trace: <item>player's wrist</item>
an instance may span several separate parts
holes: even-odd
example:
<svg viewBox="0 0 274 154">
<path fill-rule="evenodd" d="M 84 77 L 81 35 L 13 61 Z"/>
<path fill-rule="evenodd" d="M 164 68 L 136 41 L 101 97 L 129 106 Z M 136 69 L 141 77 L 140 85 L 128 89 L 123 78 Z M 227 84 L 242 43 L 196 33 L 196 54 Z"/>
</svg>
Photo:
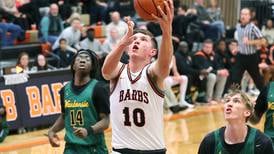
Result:
<svg viewBox="0 0 274 154">
<path fill-rule="evenodd" d="M 94 131 L 92 127 L 90 126 L 86 128 L 88 135 L 94 134 Z"/>
</svg>

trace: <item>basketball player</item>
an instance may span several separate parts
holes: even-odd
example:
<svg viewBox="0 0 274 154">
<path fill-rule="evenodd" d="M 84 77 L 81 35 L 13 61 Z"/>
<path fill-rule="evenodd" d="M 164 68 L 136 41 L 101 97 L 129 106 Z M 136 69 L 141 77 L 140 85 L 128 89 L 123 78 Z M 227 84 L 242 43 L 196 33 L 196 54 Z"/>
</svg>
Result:
<svg viewBox="0 0 274 154">
<path fill-rule="evenodd" d="M 216 154 L 223 153 L 228 154 L 226 153 L 233 154 L 273 154 L 274 152 L 272 146 L 271 140 L 266 136 L 258 130 L 247 125 L 246 123 L 252 114 L 254 105 L 249 99 L 245 93 L 238 89 L 234 88 L 235 89 L 231 91 L 225 96 L 224 101 L 225 102 L 224 109 L 224 117 L 227 122 L 226 126 L 216 130 L 205 137 L 202 142 L 199 148 L 199 154 Z"/>
<path fill-rule="evenodd" d="M 106 89 L 102 83 L 97 81 L 94 77 L 96 73 L 98 66 L 98 62 L 96 56 L 94 52 L 90 50 L 81 50 L 77 53 L 72 62 L 71 69 L 73 76 L 73 80 L 64 86 L 60 92 L 61 97 L 62 113 L 51 128 L 48 133 L 50 144 L 54 147 L 60 146 L 58 137 L 56 133 L 63 129 L 65 127 L 66 132 L 65 139 L 66 143 L 64 153 L 69 154 L 76 154 L 74 153 L 83 154 L 104 154 L 109 153 L 106 146 L 103 131 L 108 128 L 109 122 L 109 95 Z"/>
<path fill-rule="evenodd" d="M 7 136 L 9 132 L 9 129 L 6 118 L 6 108 L 4 107 L 2 101 L 1 103 L 1 98 L 0 101 L 0 143 L 2 143 L 5 139 Z"/>
<path fill-rule="evenodd" d="M 273 126 L 274 118 L 274 95 L 274 72 L 272 69 L 271 75 L 271 79 L 267 86 L 261 91 L 256 101 L 255 110 L 254 109 L 254 114 L 251 118 L 251 123 L 255 124 L 259 122 L 264 113 L 266 112 L 266 118 L 264 126 L 264 133 L 272 139 L 272 143 L 274 144 L 274 124 Z"/>
<path fill-rule="evenodd" d="M 163 105 L 164 99 L 163 88 L 164 90 L 163 81 L 170 73 L 169 66 L 173 55 L 172 36 L 172 22 L 174 9 L 172 0 L 164 1 L 166 12 L 165 14 L 158 6 L 158 12 L 160 12 L 162 17 L 157 17 L 153 15 L 154 19 L 159 23 L 163 34 L 163 38 L 158 57 L 155 61 L 151 63 L 152 59 L 157 53 L 157 44 L 151 33 L 145 30 L 133 30 L 134 24 L 129 18 L 125 18 L 128 25 L 128 30 L 126 34 L 121 40 L 113 51 L 107 56 L 102 69 L 102 72 L 105 79 L 110 80 L 111 88 L 110 103 L 112 131 L 112 143 L 113 153 L 128 154 L 143 153 L 164 154 L 166 150 L 163 138 Z M 123 53 L 128 48 L 129 62 L 127 65 L 123 64 L 119 61 Z"/>
</svg>

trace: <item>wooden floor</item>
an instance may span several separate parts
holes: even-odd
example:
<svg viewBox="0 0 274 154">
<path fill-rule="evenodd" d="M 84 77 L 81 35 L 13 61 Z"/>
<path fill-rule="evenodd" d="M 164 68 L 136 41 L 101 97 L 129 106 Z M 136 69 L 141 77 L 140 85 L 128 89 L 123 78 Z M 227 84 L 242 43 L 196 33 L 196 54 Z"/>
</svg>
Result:
<svg viewBox="0 0 274 154">
<path fill-rule="evenodd" d="M 174 115 L 167 111 L 165 114 L 165 128 L 164 130 L 166 146 L 167 146 L 168 154 L 196 154 L 198 150 L 199 145 L 203 137 L 209 132 L 221 126 L 225 125 L 222 112 L 223 108 L 222 105 L 209 105 L 207 106 L 197 106 L 193 109 L 189 109 L 178 114 Z M 64 146 L 63 140 L 60 148 L 52 148 L 48 143 L 46 135 L 47 130 L 40 130 L 38 131 L 32 132 L 21 135 L 16 135 L 8 136 L 6 140 L 0 146 L 0 154 L 59 154 L 63 152 Z M 111 131 L 110 129 L 106 131 L 106 141 L 109 148 L 110 148 L 111 135 Z M 262 129 L 263 120 L 259 125 L 255 126 L 260 129 Z M 58 134 L 63 138 L 64 134 L 64 131 Z"/>
</svg>

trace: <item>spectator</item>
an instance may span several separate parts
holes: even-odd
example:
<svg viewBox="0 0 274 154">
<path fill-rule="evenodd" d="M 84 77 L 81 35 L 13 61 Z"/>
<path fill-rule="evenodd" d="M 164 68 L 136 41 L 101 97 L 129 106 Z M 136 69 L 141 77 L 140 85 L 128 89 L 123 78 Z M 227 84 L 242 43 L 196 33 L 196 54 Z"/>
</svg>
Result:
<svg viewBox="0 0 274 154">
<path fill-rule="evenodd" d="M 186 42 L 180 42 L 179 46 L 176 52 L 175 51 L 176 63 L 178 70 L 179 74 L 184 75 L 186 75 L 188 79 L 188 84 L 186 100 L 189 102 L 193 101 L 192 100 L 190 94 L 190 90 L 192 86 L 194 86 L 198 87 L 198 92 L 199 92 L 197 101 L 202 102 L 206 102 L 205 95 L 206 83 L 206 79 L 200 80 L 199 76 L 207 76 L 208 74 L 207 70 L 205 69 L 200 70 L 193 67 L 193 62 L 192 57 L 189 50 L 188 45 Z"/>
<path fill-rule="evenodd" d="M 4 106 L 3 107 L 3 103 L 0 103 L 1 104 L 0 107 L 0 143 L 2 143 L 5 139 L 7 136 L 9 132 L 9 130 L 6 119 L 6 110 Z"/>
<path fill-rule="evenodd" d="M 188 80 L 187 76 L 179 74 L 177 68 L 175 56 L 173 56 L 172 59 L 170 66 L 171 71 L 173 75 L 174 76 L 167 76 L 169 77 L 165 78 L 164 83 L 166 88 L 170 88 L 175 85 L 178 84 L 179 84 L 180 87 L 179 92 L 180 100 L 179 104 L 183 106 L 186 106 L 190 108 L 193 108 L 193 105 L 188 103 L 185 99 L 186 92 L 188 84 Z"/>
<path fill-rule="evenodd" d="M 226 69 L 220 68 L 219 68 L 216 60 L 214 56 L 213 46 L 213 42 L 210 40 L 205 40 L 203 44 L 203 46 L 202 50 L 197 52 L 194 57 L 193 60 L 193 64 L 196 69 L 200 70 L 204 69 L 208 70 L 209 73 L 207 77 L 206 76 L 207 81 L 206 86 L 206 94 L 207 102 L 213 103 L 217 103 L 214 101 L 220 101 L 220 100 L 222 96 L 227 78 L 229 74 L 229 73 Z M 203 78 L 205 77 L 200 77 Z"/>
<path fill-rule="evenodd" d="M 183 5 L 181 5 L 177 10 L 177 15 L 174 17 L 172 25 L 173 27 L 173 36 L 174 36 L 180 39 L 180 41 L 186 40 L 187 38 L 186 33 L 187 35 L 187 28 L 190 23 L 195 21 L 197 18 L 197 16 L 193 14 L 189 11 L 188 10 L 187 6 Z"/>
<path fill-rule="evenodd" d="M 67 43 L 67 50 L 71 51 L 75 53 L 77 52 L 77 48 L 79 48 L 79 43 L 81 35 L 80 28 L 81 30 L 81 26 L 80 19 L 78 18 L 73 18 L 71 21 L 71 26 L 66 28 L 60 35 L 58 38 L 55 42 L 53 46 L 53 50 L 54 50 L 59 47 L 59 40 L 62 38 L 66 39 Z"/>
<path fill-rule="evenodd" d="M 18 57 L 16 67 L 16 73 L 30 72 L 29 71 L 29 55 L 25 52 L 21 52 Z"/>
<path fill-rule="evenodd" d="M 101 48 L 101 44 L 99 40 L 94 38 L 94 30 L 93 28 L 89 28 L 88 30 L 87 28 L 86 35 L 87 33 L 87 38 L 86 38 L 80 42 L 80 47 L 83 49 L 89 49 L 93 51 L 100 57 L 102 57 L 103 53 Z"/>
<path fill-rule="evenodd" d="M 34 65 L 31 69 L 31 71 L 35 71 L 33 72 L 40 71 L 44 71 L 42 70 L 46 71 L 54 69 L 53 67 L 49 65 L 47 61 L 45 56 L 42 54 L 38 54 L 37 58 L 35 60 Z"/>
<path fill-rule="evenodd" d="M 172 89 L 170 88 L 172 87 L 164 87 L 164 93 L 165 95 L 164 102 L 172 112 L 174 114 L 175 114 L 179 112 L 188 108 L 187 106 L 180 104 L 179 104 L 178 100 L 175 95 Z"/>
<path fill-rule="evenodd" d="M 247 95 L 239 89 L 233 89 L 224 99 L 225 104 L 224 107 L 224 117 L 227 122 L 226 126 L 220 128 L 206 135 L 202 141 L 199 148 L 198 154 L 209 154 L 218 153 L 241 154 L 239 153 L 246 154 L 272 154 L 274 153 L 271 140 L 265 135 L 258 130 L 254 128 L 247 125 L 247 122 L 252 115 L 254 106 L 253 102 L 249 99 Z M 272 126 L 272 122 L 268 125 Z M 271 115 L 271 121 L 272 119 L 272 113 Z"/>
<path fill-rule="evenodd" d="M 225 26 L 222 18 L 223 18 L 222 14 L 221 9 L 218 5 L 218 4 L 217 0 L 210 0 L 210 4 L 208 9 L 207 7 L 207 11 L 212 21 L 212 24 L 217 26 L 218 27 L 220 32 L 221 32 L 222 37 L 226 36 L 225 35 Z"/>
<path fill-rule="evenodd" d="M 44 42 L 48 42 L 53 45 L 54 43 L 57 39 L 60 34 L 63 30 L 64 28 L 63 26 L 61 17 L 59 15 L 59 10 L 58 5 L 54 4 L 51 4 L 50 6 L 50 10 L 49 15 L 44 16 L 41 21 L 40 25 L 40 29 L 42 34 L 42 41 Z"/>
<path fill-rule="evenodd" d="M 101 0 L 90 0 L 89 5 L 91 7 L 87 8 L 87 9 L 90 16 L 90 24 L 94 24 L 98 22 L 104 22 L 106 17 L 107 11 L 107 4 Z M 85 9 L 85 4 L 84 7 Z"/>
<path fill-rule="evenodd" d="M 0 22 L 0 36 L 1 42 L 0 46 L 9 46 L 14 45 L 14 41 L 21 35 L 23 31 L 20 26 L 16 25 L 12 23 L 10 23 Z M 11 35 L 7 36 L 7 32 L 11 33 L 9 34 Z"/>
<path fill-rule="evenodd" d="M 120 39 L 119 37 L 118 30 L 117 31 L 116 27 L 112 27 L 111 29 L 110 27 L 110 37 L 105 40 L 102 46 L 102 50 L 104 53 L 108 53 L 113 50 L 115 46 L 116 46 Z"/>
<path fill-rule="evenodd" d="M 202 29 L 204 33 L 206 38 L 209 38 L 213 40 L 219 40 L 221 36 L 221 32 L 220 27 L 221 27 L 220 23 L 214 23 L 212 19 L 210 17 L 204 5 L 204 0 L 196 0 L 193 6 L 197 11 L 197 15 L 198 19 L 197 19 L 200 24 L 201 28 Z"/>
<path fill-rule="evenodd" d="M 62 38 L 59 40 L 59 44 L 60 44 L 58 48 L 53 51 L 56 55 L 54 55 L 58 62 L 57 67 L 65 68 L 69 66 L 70 66 L 70 65 L 72 61 L 72 59 L 75 53 L 69 50 L 67 50 L 67 43 L 66 39 Z"/>
<path fill-rule="evenodd" d="M 271 73 L 274 69 L 274 62 L 273 60 L 274 56 L 273 58 L 274 45 L 272 45 L 269 50 L 266 48 L 265 47 L 261 49 L 260 53 L 261 63 L 259 65 L 260 71 L 263 75 L 264 80 L 264 84 L 267 85 L 270 79 L 271 75 Z"/>
<path fill-rule="evenodd" d="M 270 19 L 268 19 L 265 26 L 262 27 L 262 32 L 263 36 L 265 36 L 268 42 L 268 44 L 272 45 L 273 43 L 274 45 L 274 32 L 273 21 Z"/>
<path fill-rule="evenodd" d="M 28 30 L 30 27 L 30 18 L 28 14 L 24 14 L 20 12 L 19 11 L 17 8 L 16 1 L 14 0 L 0 0 L 0 14 L 3 14 L 3 18 L 5 19 L 7 23 L 12 23 L 18 25 L 24 30 Z"/>
<path fill-rule="evenodd" d="M 227 63 L 226 63 L 225 67 L 229 72 L 230 75 L 229 76 L 227 80 L 225 88 L 225 92 L 223 93 L 226 93 L 228 89 L 229 89 L 232 84 L 232 76 L 234 75 L 233 71 L 236 69 L 235 66 L 237 57 L 238 49 L 238 41 L 234 39 L 233 39 L 229 41 L 228 45 L 227 60 L 226 58 Z"/>
<path fill-rule="evenodd" d="M 241 82 L 243 75 L 244 72 L 247 71 L 253 79 L 256 86 L 259 90 L 262 90 L 264 84 L 263 83 L 263 79 L 261 75 L 260 74 L 258 65 L 260 61 L 259 56 L 256 49 L 257 46 L 261 46 L 265 44 L 266 40 L 264 39 L 262 34 L 258 28 L 252 23 L 251 22 L 251 13 L 250 9 L 246 8 L 241 9 L 240 22 L 236 27 L 237 37 L 238 38 L 239 46 L 240 49 L 238 53 L 236 62 L 235 67 L 236 68 L 233 74 L 232 78 L 232 82 L 239 84 Z"/>
<path fill-rule="evenodd" d="M 120 17 L 120 13 L 116 11 L 114 12 L 112 12 L 111 15 L 111 21 L 106 27 L 106 37 L 109 38 L 110 38 L 110 32 L 112 28 L 113 27 L 114 27 L 118 30 L 119 38 L 120 39 L 126 34 L 127 30 L 127 24 L 123 21 L 122 21 Z"/>
</svg>

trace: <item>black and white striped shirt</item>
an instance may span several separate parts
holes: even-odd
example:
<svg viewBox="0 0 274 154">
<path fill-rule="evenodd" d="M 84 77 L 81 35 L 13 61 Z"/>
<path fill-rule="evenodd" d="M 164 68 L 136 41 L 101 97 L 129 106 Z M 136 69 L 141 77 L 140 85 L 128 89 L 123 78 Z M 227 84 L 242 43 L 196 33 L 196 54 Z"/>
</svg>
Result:
<svg viewBox="0 0 274 154">
<path fill-rule="evenodd" d="M 247 45 L 243 43 L 243 38 L 246 37 L 249 39 L 247 40 L 253 40 L 258 39 L 263 37 L 262 33 L 261 32 L 253 23 L 250 23 L 244 26 L 239 25 L 241 24 L 237 24 L 236 28 L 237 34 L 239 45 L 239 53 L 245 55 L 250 55 L 256 53 L 256 46 L 252 45 Z"/>
</svg>

